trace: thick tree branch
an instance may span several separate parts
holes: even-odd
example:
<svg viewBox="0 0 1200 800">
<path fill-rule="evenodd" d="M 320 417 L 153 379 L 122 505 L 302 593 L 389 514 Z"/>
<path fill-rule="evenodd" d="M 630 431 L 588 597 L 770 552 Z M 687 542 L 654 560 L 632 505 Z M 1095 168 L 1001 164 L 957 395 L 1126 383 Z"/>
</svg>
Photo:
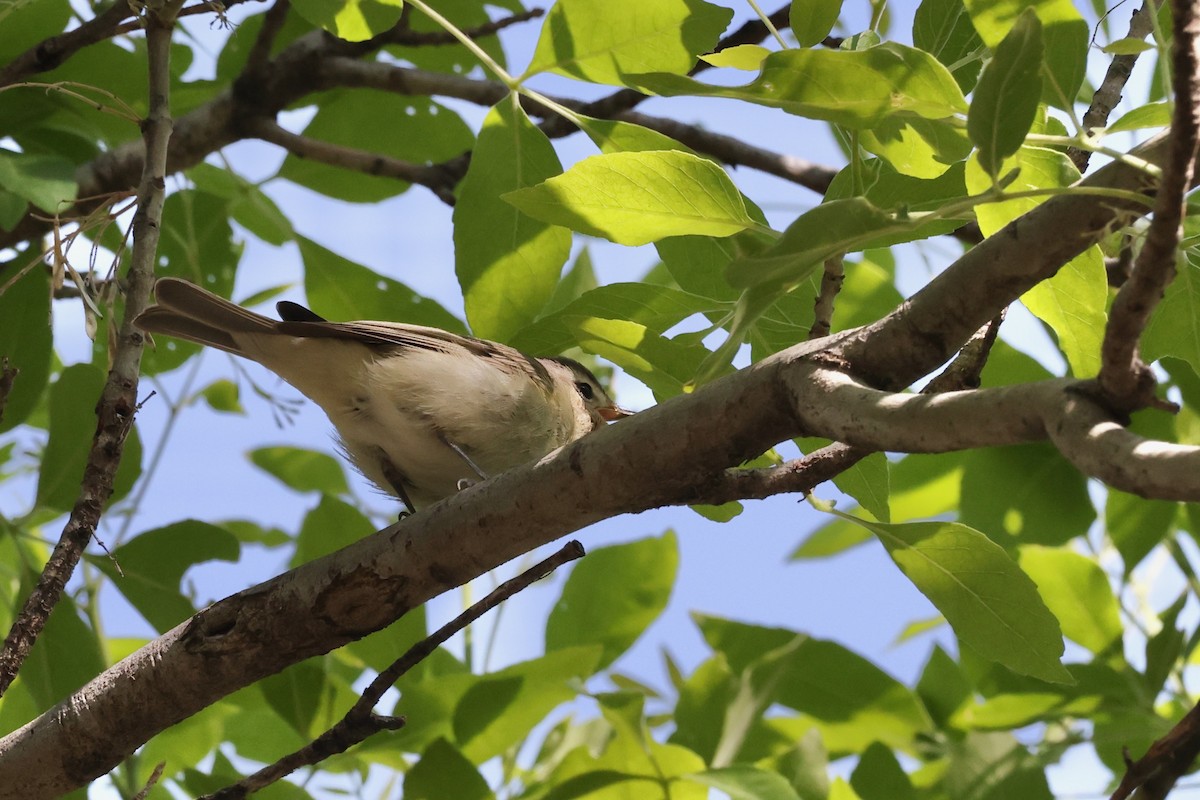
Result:
<svg viewBox="0 0 1200 800">
<path fill-rule="evenodd" d="M 0 798 L 53 797 L 105 772 L 156 733 L 232 692 L 303 659 L 328 651 L 385 626 L 433 596 L 569 532 L 614 515 L 693 501 L 712 476 L 759 454 L 777 442 L 801 435 L 824 436 L 875 449 L 932 452 L 1051 439 L 1079 468 L 1129 492 L 1183 500 L 1200 499 L 1200 448 L 1149 442 L 1110 421 L 1093 384 L 1065 380 L 928 396 L 877 392 L 825 366 L 832 351 L 858 331 L 800 345 L 597 432 L 537 462 L 510 471 L 468 489 L 351 546 L 212 605 L 92 681 L 71 698 L 0 741 Z M 722 436 L 710 435 L 719 420 Z"/>
<path fill-rule="evenodd" d="M 1192 183 L 1200 128 L 1200 57 L 1197 47 L 1200 34 L 1200 20 L 1193 2 L 1180 0 L 1172 4 L 1174 23 L 1173 68 L 1175 107 L 1170 134 L 1170 146 L 1152 219 L 1143 245 L 1129 278 L 1119 291 L 1111 310 L 1103 342 L 1100 384 L 1116 407 L 1128 410 L 1145 406 L 1152 396 L 1155 380 L 1148 366 L 1141 361 L 1139 350 L 1140 337 L 1153 312 L 1176 273 L 1177 250 L 1181 235 L 1186 193 Z"/>
<path fill-rule="evenodd" d="M 309 744 L 238 782 L 217 792 L 204 796 L 199 800 L 238 800 L 271 784 L 300 768 L 314 765 L 359 743 L 378 731 L 399 729 L 406 721 L 402 718 L 376 714 L 373 709 L 390 687 L 452 637 L 489 611 L 535 582 L 546 577 L 559 567 L 586 555 L 583 546 L 574 539 L 554 554 L 497 587 L 484 598 L 467 609 L 437 631 L 414 645 L 399 658 L 375 677 L 343 718 Z"/>
<path fill-rule="evenodd" d="M 172 0 L 167 5 L 147 6 L 146 18 L 149 71 L 149 112 L 144 128 L 147 155 L 139 191 L 139 206 L 133 222 L 134 243 L 123 318 L 112 358 L 112 365 L 97 410 L 98 422 L 78 498 L 60 538 L 29 598 L 13 623 L 0 654 L 0 695 L 7 691 L 54 608 L 83 551 L 94 534 L 105 504 L 112 493 L 113 482 L 136 410 L 140 364 L 144 337 L 131 323 L 146 306 L 150 294 L 165 194 L 165 171 L 171 127 L 169 108 L 169 58 L 174 16 L 183 0 Z"/>
<path fill-rule="evenodd" d="M 1130 199 L 1110 198 L 1098 203 L 1095 197 L 1061 195 L 1042 203 L 966 253 L 886 317 L 861 329 L 837 347 L 838 354 L 854 365 L 855 373 L 870 385 L 888 389 L 904 388 L 946 361 L 973 334 L 1029 289 L 1057 273 L 1062 266 L 1104 237 L 1112 227 L 1144 215 L 1149 206 Z M 1083 179 L 1078 185 L 1150 194 L 1155 181 L 1143 171 L 1121 162 L 1112 162 Z M 1154 165 L 1164 162 L 1168 139 L 1161 134 L 1135 149 L 1132 154 Z"/>
</svg>

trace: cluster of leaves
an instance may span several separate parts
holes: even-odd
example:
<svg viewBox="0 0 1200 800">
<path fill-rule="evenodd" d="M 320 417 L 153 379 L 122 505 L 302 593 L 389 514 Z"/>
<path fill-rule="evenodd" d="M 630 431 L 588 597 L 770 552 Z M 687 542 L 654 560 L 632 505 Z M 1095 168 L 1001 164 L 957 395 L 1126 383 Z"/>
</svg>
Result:
<svg viewBox="0 0 1200 800">
<path fill-rule="evenodd" d="M 242 250 L 232 225 L 273 245 L 298 244 L 309 303 L 332 319 L 403 319 L 508 342 L 531 353 L 578 349 L 614 362 L 664 400 L 732 368 L 744 344 L 756 360 L 804 340 L 812 325 L 822 263 L 855 252 L 833 324 L 843 330 L 876 320 L 900 302 L 892 246 L 945 235 L 974 220 L 985 237 L 1080 177 L 1065 148 L 1098 145 L 1063 123 L 1087 95 L 1088 25 L 1069 0 L 922 0 L 911 31 L 890 40 L 881 15 L 838 47 L 819 46 L 839 23 L 840 2 L 795 3 L 789 48 L 740 45 L 704 58 L 711 66 L 748 72 L 749 83 L 719 86 L 689 74 L 698 55 L 713 51 L 732 14 L 701 0 L 561 0 L 549 11 L 525 74 L 505 82 L 561 110 L 601 151 L 564 171 L 551 141 L 507 89 L 475 133 L 448 107 L 427 98 L 344 87 L 306 96 L 308 138 L 421 164 L 472 156 L 455 196 L 455 252 L 466 322 L 399 282 L 340 256 L 299 234 L 261 186 L 214 162 L 193 165 L 165 203 L 159 274 L 184 277 L 229 296 Z M 408 726 L 323 763 L 326 772 L 364 774 L 377 764 L 399 771 L 407 798 L 709 797 L 709 789 L 760 800 L 1049 797 L 1045 769 L 1082 743 L 1119 775 L 1122 747 L 1138 754 L 1186 708 L 1181 679 L 1198 639 L 1179 627 L 1187 593 L 1127 636 L 1120 603 L 1140 562 L 1163 541 L 1189 584 L 1197 581 L 1181 539 L 1200 531 L 1195 508 L 1107 492 L 1099 522 L 1084 478 L 1047 444 L 890 461 L 877 453 L 835 479 L 868 521 L 838 518 L 801 544 L 795 558 L 827 556 L 876 538 L 936 607 L 963 643 L 957 658 L 937 647 L 912 687 L 841 645 L 795 632 L 700 616 L 694 620 L 712 654 L 689 674 L 669 662 L 670 688 L 661 692 L 610 668 L 666 606 L 679 560 L 673 534 L 596 551 L 575 568 L 546 624 L 544 656 L 483 675 L 442 649 L 397 685 Z M 245 521 L 182 522 L 135 534 L 121 527 L 110 559 L 91 558 L 77 594 L 63 599 L 0 710 L 0 730 L 15 730 L 140 644 L 103 636 L 98 594 L 109 582 L 161 633 L 195 611 L 182 579 L 193 564 L 238 559 L 247 546 L 292 547 L 292 564 L 306 562 L 371 532 L 377 525 L 355 507 L 340 465 L 318 452 L 257 449 L 251 459 L 293 489 L 321 497 L 294 536 Z M 4 409 L 0 462 L 20 480 L 35 450 L 37 481 L 24 510 L 0 521 L 0 622 L 9 623 L 48 555 L 42 532 L 74 504 L 119 303 L 99 320 L 93 362 L 62 367 L 50 337 L 50 297 L 61 276 L 24 267 L 34 250 L 0 268 L 0 351 L 22 370 Z M 664 96 L 713 97 L 779 109 L 778 124 L 830 123 L 850 154 L 820 203 L 779 231 L 709 155 L 633 122 L 586 117 L 530 90 L 527 81 L 545 73 Z M 174 786 L 196 794 L 236 781 L 247 760 L 268 762 L 319 734 L 349 707 L 363 672 L 379 670 L 428 631 L 421 611 L 385 630 L 229 696 L 147 744 L 113 779 L 131 796 L 161 759 Z M 92 43 L 33 84 L 0 91 L 0 229 L 13 230 L 33 208 L 50 215 L 76 194 L 78 170 L 138 137 L 128 118 L 147 112 L 143 38 Z M 1128 243 L 1116 232 L 1021 299 L 1051 334 L 1071 375 L 1095 375 L 1110 296 L 1104 262 Z M 1186 404 L 1180 416 L 1139 419 L 1135 426 L 1161 440 L 1195 442 L 1200 401 L 1200 344 L 1193 335 L 1200 250 L 1189 250 L 1143 345 Z M 222 47 L 212 81 L 187 78 L 193 47 L 182 39 L 173 47 L 172 113 L 202 113 L 243 71 L 266 14 L 251 13 Z M 317 27 L 359 42 L 393 29 L 402 8 L 389 2 L 329 4 L 297 1 L 272 46 L 276 55 Z M 344 201 L 368 204 L 408 190 L 410 185 L 289 155 L 275 177 Z M 565 271 L 574 233 L 656 248 L 662 262 L 639 281 L 598 286 L 586 253 Z M 379 57 L 450 77 L 505 69 L 497 40 L 482 37 L 471 47 L 384 46 Z M 73 23 L 67 0 L 37 0 L 4 8 L 0 65 Z M 134 520 L 145 474 L 137 432 L 128 440 L 109 515 Z M 986 386 L 1050 378 L 1039 362 L 998 342 L 982 376 Z M 239 385 L 224 379 L 179 399 L 174 414 L 201 398 L 217 410 L 241 412 Z M 197 354 L 194 345 L 162 341 L 142 362 L 150 377 L 178 369 Z M 1164 124 L 1166 103 L 1148 102 L 1107 128 L 1106 135 Z M 461 31 L 487 22 L 483 4 L 462 0 L 438 9 Z M 1124 568 L 1115 580 L 1073 545 L 1089 535 L 1102 551 L 1115 547 Z M 115 226 L 86 228 L 90 240 L 119 252 L 121 238 Z M 830 761 L 854 756 L 850 779 L 831 778 Z M 595 713 L 549 716 L 572 698 Z M 272 794 L 308 798 L 309 789 L 280 783 Z M 412 14 L 414 32 L 442 30 L 433 20 Z M 701 319 L 702 331 L 679 334 L 680 323 Z M 734 506 L 700 510 L 727 520 Z M 1063 636 L 1077 645 L 1062 665 Z"/>
</svg>

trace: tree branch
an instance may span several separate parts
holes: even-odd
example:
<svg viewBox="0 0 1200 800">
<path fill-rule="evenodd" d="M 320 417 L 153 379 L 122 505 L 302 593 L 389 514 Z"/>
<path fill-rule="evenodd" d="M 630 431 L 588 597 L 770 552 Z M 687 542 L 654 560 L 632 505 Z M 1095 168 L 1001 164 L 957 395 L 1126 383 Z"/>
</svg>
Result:
<svg viewBox="0 0 1200 800">
<path fill-rule="evenodd" d="M 968 338 L 1029 289 L 1056 274 L 1062 266 L 1107 235 L 1112 227 L 1145 214 L 1147 206 L 1130 199 L 1110 198 L 1099 204 L 1093 197 L 1060 194 L 1035 207 L 971 249 L 885 318 L 862 328 L 836 346 L 836 354 L 855 366 L 855 373 L 869 385 L 887 389 L 902 389 L 949 359 Z M 1122 190 L 1150 195 L 1154 183 L 1145 172 L 1121 162 L 1112 162 L 1083 179 L 1079 186 Z M 1166 136 L 1158 135 L 1132 151 L 1134 155 L 1152 164 L 1162 164 L 1167 148 Z"/>
<path fill-rule="evenodd" d="M 427 187 L 443 202 L 452 206 L 455 201 L 452 189 L 458 179 L 440 165 L 422 166 L 383 155 L 320 141 L 289 132 L 270 119 L 260 118 L 246 125 L 247 132 L 262 140 L 278 145 L 296 156 L 377 176 L 384 176 Z"/>
<path fill-rule="evenodd" d="M 376 714 L 373 710 L 388 688 L 457 633 L 495 607 L 533 583 L 546 577 L 559 567 L 586 555 L 583 546 L 573 539 L 557 552 L 515 577 L 503 583 L 437 631 L 414 645 L 373 680 L 342 719 L 306 746 L 228 787 L 204 796 L 199 800 L 240 800 L 249 794 L 260 790 L 302 767 L 314 765 L 331 756 L 343 752 L 381 730 L 396 730 L 406 722 L 403 718 Z"/>
<path fill-rule="evenodd" d="M 1139 53 L 1115 55 L 1109 65 L 1105 75 L 1082 119 L 1083 132 L 1090 137 L 1098 129 L 1105 127 L 1112 111 L 1122 99 L 1121 94 L 1130 77 Z M 1145 0 L 1142 6 L 1132 14 L 1127 38 L 1142 40 L 1153 32 L 1153 16 L 1156 12 L 1156 3 L 1152 0 Z M 1086 173 L 1092 152 L 1071 146 L 1067 151 L 1068 156 L 1081 173 Z"/>
<path fill-rule="evenodd" d="M 1116 407 L 1126 410 L 1144 407 L 1151 401 L 1156 382 L 1150 368 L 1142 362 L 1139 351 L 1140 337 L 1153 312 L 1176 273 L 1177 250 L 1182 230 L 1186 193 L 1192 182 L 1200 128 L 1200 54 L 1197 50 L 1197 40 L 1200 35 L 1200 22 L 1193 2 L 1178 0 L 1172 4 L 1174 24 L 1173 71 L 1175 106 L 1170 135 L 1170 146 L 1146 239 L 1129 278 L 1119 291 L 1111 309 L 1101 352 L 1100 384 Z"/>
<path fill-rule="evenodd" d="M 78 498 L 58 542 L 29 598 L 13 623 L 0 654 L 0 695 L 7 691 L 41 631 L 89 541 L 95 533 L 104 506 L 112 492 L 113 482 L 136 410 L 138 381 L 144 337 L 133 325 L 133 320 L 146 307 L 150 293 L 165 193 L 165 169 L 172 124 L 169 112 L 169 57 L 174 16 L 183 0 L 173 0 L 163 7 L 147 6 L 146 18 L 149 73 L 149 111 L 144 128 L 147 155 L 139 191 L 139 206 L 133 222 L 134 242 L 124 314 L 112 359 L 112 365 L 97 408 L 98 422 Z"/>
</svg>

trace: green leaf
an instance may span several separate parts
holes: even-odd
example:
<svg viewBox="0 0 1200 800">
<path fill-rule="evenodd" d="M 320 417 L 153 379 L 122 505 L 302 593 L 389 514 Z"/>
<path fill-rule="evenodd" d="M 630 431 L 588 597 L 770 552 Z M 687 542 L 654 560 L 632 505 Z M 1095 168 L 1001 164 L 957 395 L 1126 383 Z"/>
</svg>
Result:
<svg viewBox="0 0 1200 800">
<path fill-rule="evenodd" d="M 877 125 L 859 132 L 858 142 L 865 149 L 883 158 L 900 174 L 921 179 L 936 179 L 971 152 L 970 140 L 961 128 L 944 120 L 933 120 L 910 116 L 887 117 Z"/>
<path fill-rule="evenodd" d="M 27 420 L 36 407 L 48 381 L 52 358 L 52 336 L 50 322 L 51 294 L 49 272 L 39 267 L 35 267 L 0 295 L 0 358 L 7 358 L 11 367 L 20 370 L 15 378 L 0 420 L 0 432 L 6 431 Z M 0 267 L 0 274 L 9 275 L 17 266 L 10 262 Z"/>
<path fill-rule="evenodd" d="M 1184 252 L 1184 257 L 1177 260 L 1177 276 L 1167 287 L 1161 302 L 1156 307 L 1142 339 L 1143 357 L 1150 362 L 1168 356 L 1175 356 L 1185 361 L 1195 370 L 1200 371 L 1200 253 L 1191 248 Z"/>
<path fill-rule="evenodd" d="M 1020 798 L 1024 800 L 1052 800 L 1043 769 L 1038 759 L 1009 733 L 984 733 L 972 732 L 963 737 L 948 741 L 946 749 L 947 766 L 941 785 L 947 796 L 960 800 L 1000 800 L 1004 798 Z"/>
<path fill-rule="evenodd" d="M 819 44 L 830 34 L 840 15 L 842 6 L 842 0 L 796 0 L 790 4 L 789 23 L 792 31 L 801 47 L 813 47 Z"/>
<path fill-rule="evenodd" d="M 580 122 L 580 127 L 603 153 L 678 150 L 696 155 L 694 151 L 662 133 L 633 123 L 616 120 L 600 119 L 583 116 Z"/>
<path fill-rule="evenodd" d="M 1035 583 L 1045 603 L 1058 620 L 1065 636 L 1096 654 L 1105 652 L 1121 639 L 1123 631 L 1119 607 L 1106 574 L 1095 561 L 1069 549 L 1026 546 L 1020 549 L 1019 562 L 1022 569 Z"/>
<path fill-rule="evenodd" d="M 357 42 L 365 41 L 390 29 L 398 22 L 402 8 L 401 0 L 298 0 L 292 4 L 298 14 L 313 24 L 346 41 Z"/>
<path fill-rule="evenodd" d="M 693 613 L 694 618 L 709 645 L 724 656 L 734 674 L 739 674 L 766 655 L 791 645 L 786 671 L 778 676 L 773 695 L 775 701 L 819 720 L 823 738 L 831 753 L 858 752 L 876 739 L 894 747 L 906 747 L 919 732 L 929 730 L 929 720 L 915 697 L 907 688 L 862 657 L 833 642 L 820 640 L 782 629 L 761 627 Z"/>
<path fill-rule="evenodd" d="M 973 450 L 964 454 L 959 521 L 984 532 L 997 543 L 1007 547 L 1015 543 L 1030 544 L 1061 545 L 1076 536 L 1084 535 L 1095 518 L 1095 512 L 1088 494 L 1086 478 L 1051 445 L 1043 442 L 1005 447 Z M 1045 491 L 1048 485 L 1056 488 L 1052 493 Z"/>
<path fill-rule="evenodd" d="M 540 354 L 561 353 L 577 344 L 576 332 L 578 320 L 590 318 L 625 320 L 661 334 L 695 314 L 721 311 L 725 306 L 708 298 L 671 288 L 642 283 L 612 283 L 587 292 L 558 311 L 548 315 L 512 336 L 512 344 L 523 351 Z"/>
<path fill-rule="evenodd" d="M 0 150 L 0 186 L 23 198 L 48 214 L 55 214 L 73 202 L 76 196 L 75 165 L 69 161 L 60 157 Z"/>
<path fill-rule="evenodd" d="M 1105 523 L 1108 534 L 1124 560 L 1125 574 L 1129 574 L 1153 548 L 1166 538 L 1174 526 L 1177 515 L 1178 504 L 1173 502 L 1147 499 L 1110 489 L 1105 504 Z"/>
<path fill-rule="evenodd" d="M 582 680 L 595 673 L 602 650 L 599 646 L 589 645 L 558 650 L 536 659 L 519 663 L 481 678 L 464 693 L 454 709 L 451 722 L 455 738 L 465 755 L 474 763 L 482 763 L 527 737 L 531 729 L 557 706 L 576 695 L 571 682 Z"/>
<path fill-rule="evenodd" d="M 336 551 L 374 532 L 376 527 L 356 508 L 329 495 L 322 495 L 318 505 L 306 515 L 297 538 L 296 549 L 289 566 L 296 566 Z"/>
<path fill-rule="evenodd" d="M 928 52 L 949 68 L 963 92 L 968 91 L 975 85 L 979 72 L 980 59 L 972 56 L 983 50 L 984 46 L 961 0 L 922 0 L 914 16 L 912 34 L 914 46 Z"/>
<path fill-rule="evenodd" d="M 1171 124 L 1172 104 L 1166 101 L 1151 103 L 1140 106 L 1124 114 L 1104 130 L 1105 134 L 1152 128 L 1166 127 Z"/>
<path fill-rule="evenodd" d="M 744 86 L 728 87 L 705 84 L 689 78 L 661 73 L 636 76 L 634 87 L 665 96 L 692 95 L 727 97 L 778 108 L 795 115 L 827 121 L 854 129 L 871 128 L 890 115 L 905 113 L 932 119 L 940 119 L 968 111 L 966 101 L 950 73 L 928 53 L 893 42 L 862 50 L 794 49 L 772 53 L 765 61 L 758 79 Z"/>
<path fill-rule="evenodd" d="M 660 402 L 683 392 L 711 352 L 701 344 L 669 339 L 648 330 L 646 326 L 624 320 L 563 317 L 562 322 L 571 331 L 576 344 L 585 351 L 602 357 L 620 367 L 630 375 L 646 384 Z"/>
<path fill-rule="evenodd" d="M 1154 49 L 1154 45 L 1144 40 L 1131 37 L 1126 37 L 1112 42 L 1102 47 L 1101 51 L 1110 55 L 1137 55 L 1148 50 Z"/>
<path fill-rule="evenodd" d="M 840 519 L 834 519 L 809 534 L 787 558 L 792 561 L 823 558 L 838 554 L 873 539 L 870 532 L 859 526 Z"/>
<path fill-rule="evenodd" d="M 461 751 L 443 738 L 438 738 L 427 747 L 418 762 L 405 774 L 403 795 L 406 800 L 487 800 L 493 796 L 488 784 Z"/>
<path fill-rule="evenodd" d="M 37 488 L 37 502 L 41 506 L 65 512 L 73 507 L 77 498 L 97 424 L 95 409 L 102 392 L 106 377 L 96 366 L 81 363 L 65 368 L 50 390 L 49 407 L 49 436 L 42 459 Z M 113 492 L 107 504 L 115 503 L 127 494 L 140 473 L 142 450 L 136 427 L 131 427 L 125 442 L 120 464 L 113 482 Z"/>
<path fill-rule="evenodd" d="M 679 557 L 677 541 L 673 532 L 669 531 L 662 536 L 594 550 L 575 566 L 547 620 L 545 634 L 545 650 L 550 652 L 587 644 L 600 644 L 603 650 L 597 668 L 608 667 L 633 644 L 665 608 L 674 585 Z"/>
<path fill-rule="evenodd" d="M 200 391 L 199 396 L 215 411 L 226 413 L 244 414 L 245 410 L 240 402 L 239 388 L 237 384 L 227 379 L 218 379 Z"/>
<path fill-rule="evenodd" d="M 851 776 L 850 783 L 852 787 L 862 800 L 914 800 L 917 796 L 911 780 L 901 766 L 892 750 L 877 742 L 871 744 L 862 754 Z"/>
<path fill-rule="evenodd" d="M 73 16 L 70 4 L 64 0 L 33 0 L 32 2 L 6 3 L 0 13 L 0 24 L 6 33 L 0 44 L 0 63 L 9 63 L 20 53 L 65 30 Z"/>
<path fill-rule="evenodd" d="M 965 5 L 981 38 L 989 48 L 996 50 L 1024 10 L 1032 8 L 1042 23 L 1047 79 L 1042 94 L 1043 101 L 1061 108 L 1073 104 L 1085 73 L 1089 33 L 1088 25 L 1070 0 L 965 0 Z"/>
<path fill-rule="evenodd" d="M 900 215 L 886 212 L 862 197 L 857 197 L 826 202 L 803 214 L 791 224 L 775 244 L 759 254 L 734 261 L 727 270 L 727 279 L 734 287 L 745 288 L 771 283 L 789 285 L 799 283 L 831 257 L 873 246 L 889 237 L 915 229 L 921 223 Z"/>
<path fill-rule="evenodd" d="M 456 113 L 426 97 L 414 97 L 389 92 L 358 88 L 335 91 L 320 96 L 318 111 L 302 132 L 304 136 L 324 143 L 382 155 L 417 165 L 443 162 L 468 151 L 474 143 L 471 131 Z M 367 174 L 288 154 L 277 176 L 333 198 L 358 203 L 375 203 L 406 191 L 410 184 L 394 178 Z M 378 124 L 381 119 L 388 119 L 388 136 L 379 135 Z"/>
<path fill-rule="evenodd" d="M 623 85 L 631 74 L 653 72 L 683 74 L 692 68 L 699 54 L 711 51 L 732 18 L 732 11 L 697 0 L 658 0 L 649 4 L 643 0 L 609 0 L 601 5 L 588 0 L 558 0 L 547 15 L 530 65 L 524 77 L 550 71 L 589 82 Z"/>
<path fill-rule="evenodd" d="M 801 800 L 800 796 L 781 775 L 750 765 L 736 765 L 687 775 L 687 779 L 713 788 L 723 792 L 733 800 Z"/>
<path fill-rule="evenodd" d="M 1018 673 L 1061 684 L 1074 681 L 1059 661 L 1063 651 L 1062 635 L 1057 621 L 1039 597 L 1036 587 L 1000 547 L 979 532 L 962 524 L 942 522 L 923 522 L 894 525 L 868 522 L 834 512 L 867 528 L 878 537 L 901 570 L 945 617 L 962 641 L 984 657 L 997 662 Z"/>
<path fill-rule="evenodd" d="M 725 67 L 739 69 L 747 71 L 756 71 L 760 69 L 763 61 L 773 51 L 760 45 L 745 44 L 726 48 L 714 53 L 701 55 L 701 60 L 715 67 Z"/>
<path fill-rule="evenodd" d="M 534 186 L 505 194 L 504 199 L 529 216 L 634 247 L 677 235 L 727 236 L 757 225 L 748 214 L 742 196 L 723 169 L 710 160 L 679 151 L 644 151 L 603 154 L 583 160 L 565 173 Z"/>
<path fill-rule="evenodd" d="M 256 185 L 230 170 L 222 169 L 207 163 L 201 163 L 187 170 L 187 176 L 203 191 L 222 197 L 228 201 L 232 218 L 252 233 L 270 244 L 280 246 L 296 237 L 290 221 L 273 201 Z M 238 28 L 241 34 L 246 34 L 245 23 Z M 231 37 L 230 42 L 239 38 Z"/>
<path fill-rule="evenodd" d="M 1099 354 L 1107 317 L 1108 283 L 1099 246 L 1092 246 L 1066 264 L 1051 278 L 1038 284 L 1021 298 L 1024 305 L 1052 328 L 1074 375 L 1081 378 L 1095 375 L 1099 369 Z M 1015 164 L 1021 172 L 1007 190 L 1015 192 L 1068 186 L 1079 178 L 1079 174 L 1064 153 L 1040 148 L 1022 147 L 1017 153 Z M 1012 220 L 1040 204 L 1044 199 L 1027 198 L 979 206 L 977 212 L 980 228 L 989 237 Z M 968 189 L 975 192 L 986 191 L 992 182 L 973 157 L 968 163 L 966 175 Z M 1000 172 L 1007 173 L 1014 164 L 1007 162 Z"/>
<path fill-rule="evenodd" d="M 419 295 L 405 285 L 342 257 L 301 236 L 298 241 L 305 268 L 305 289 L 309 302 L 320 315 L 339 321 L 358 319 L 397 321 L 434 327 L 460 334 L 467 333 L 463 323 L 434 300 Z"/>
<path fill-rule="evenodd" d="M 570 231 L 526 216 L 500 198 L 503 194 L 534 185 L 561 172 L 561 164 L 545 135 L 530 122 L 511 96 L 496 104 L 486 117 L 466 175 L 460 185 L 453 216 L 456 272 L 463 290 L 467 317 L 476 335 L 504 341 L 535 318 L 552 296 L 570 249 Z"/>
<path fill-rule="evenodd" d="M 300 492 L 318 491 L 328 495 L 348 494 L 349 489 L 340 461 L 322 452 L 286 446 L 257 448 L 248 454 L 251 462 L 289 487 Z"/>
<path fill-rule="evenodd" d="M 1041 69 L 1043 50 L 1040 22 L 1032 9 L 1027 8 L 996 47 L 994 56 L 985 68 L 976 87 L 968 118 L 967 131 L 978 148 L 980 164 L 994 179 L 998 177 L 1003 161 L 1019 149 L 1036 116 L 1041 89 Z"/>
<path fill-rule="evenodd" d="M 328 671 L 329 659 L 318 657 L 292 665 L 281 672 L 268 677 L 257 684 L 270 708 L 300 736 L 307 739 L 317 736 L 340 718 L 356 698 L 351 695 L 352 690 Z"/>
<path fill-rule="evenodd" d="M 940 646 L 935 645 L 917 683 L 916 690 L 929 713 L 939 727 L 944 727 L 949 718 L 960 708 L 971 699 L 973 692 L 972 686 L 961 667 L 951 659 Z"/>
<path fill-rule="evenodd" d="M 184 575 L 191 566 L 216 560 L 235 562 L 240 554 L 240 545 L 236 538 L 226 530 L 197 520 L 186 520 L 144 532 L 113 551 L 113 561 L 105 557 L 93 557 L 91 561 L 113 580 L 113 584 L 150 624 L 160 633 L 166 632 L 196 612 L 193 603 L 184 593 L 182 583 Z"/>
</svg>

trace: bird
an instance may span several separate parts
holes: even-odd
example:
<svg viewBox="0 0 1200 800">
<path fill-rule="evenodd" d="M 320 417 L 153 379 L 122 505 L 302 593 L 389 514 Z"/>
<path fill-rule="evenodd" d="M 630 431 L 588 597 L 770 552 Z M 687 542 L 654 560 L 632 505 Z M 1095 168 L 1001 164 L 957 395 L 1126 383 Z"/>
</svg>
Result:
<svg viewBox="0 0 1200 800">
<path fill-rule="evenodd" d="M 150 334 L 161 334 L 213 347 L 262 364 L 323 409 L 337 432 L 343 453 L 366 478 L 383 491 L 395 495 L 412 514 L 470 485 L 540 457 L 632 412 L 619 408 L 592 372 L 577 361 L 564 357 L 531 357 L 507 345 L 419 325 L 378 321 L 330 322 L 302 305 L 287 301 L 276 303 L 280 321 L 258 314 L 190 282 L 165 276 L 155 283 L 155 301 L 134 320 L 137 327 Z"/>
</svg>

